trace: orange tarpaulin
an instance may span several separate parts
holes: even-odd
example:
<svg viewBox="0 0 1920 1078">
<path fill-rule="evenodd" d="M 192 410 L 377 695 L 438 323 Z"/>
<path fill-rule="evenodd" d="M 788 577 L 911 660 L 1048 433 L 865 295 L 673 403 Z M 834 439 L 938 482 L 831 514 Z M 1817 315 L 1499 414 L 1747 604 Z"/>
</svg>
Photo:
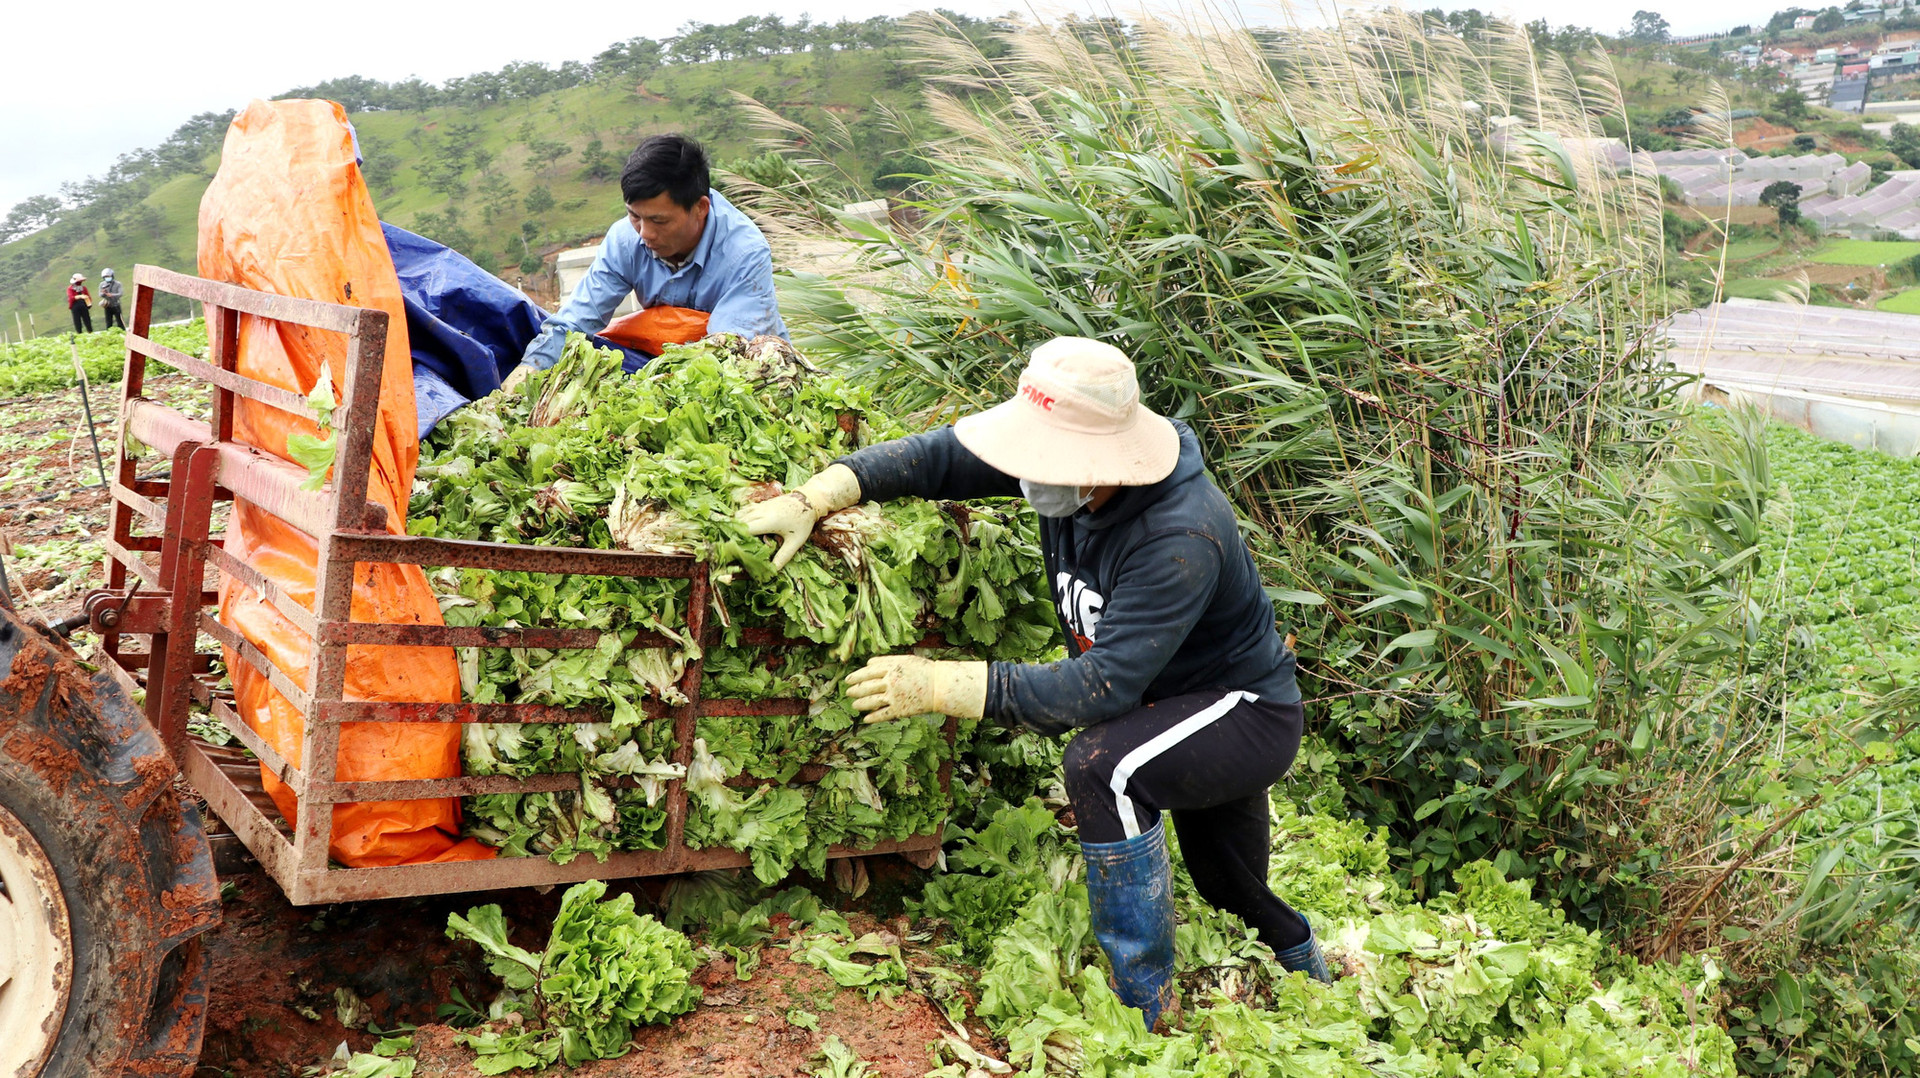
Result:
<svg viewBox="0 0 1920 1078">
<path fill-rule="evenodd" d="M 706 337 L 709 318 L 708 312 L 683 307 L 657 306 L 642 309 L 615 320 L 599 335 L 606 340 L 657 357 L 667 345 L 692 343 Z"/>
<path fill-rule="evenodd" d="M 198 256 L 200 275 L 270 293 L 385 310 L 389 319 L 368 498 L 386 506 L 391 530 L 402 533 L 418 452 L 411 363 L 400 287 L 374 207 L 356 164 L 352 133 L 341 106 L 322 100 L 255 101 L 234 120 L 226 138 L 220 169 L 200 204 Z M 332 858 L 351 867 L 490 857 L 494 851 L 471 840 L 458 840 L 459 802 L 446 799 L 337 805 L 330 844 Z M 425 779 L 460 775 L 460 727 L 455 724 L 344 724 L 335 775 L 342 781 Z M 337 388 L 346 385 L 347 341 L 339 334 L 268 322 L 246 315 L 239 325 L 238 373 L 306 395 L 323 376 Z M 349 650 L 344 697 L 348 700 L 458 702 L 460 687 L 453 649 L 355 646 Z M 316 553 L 314 540 L 253 504 L 236 498 L 225 546 L 307 607 L 314 605 Z M 306 685 L 313 641 L 251 589 L 222 574 L 219 615 L 297 684 Z M 420 567 L 383 564 L 358 566 L 350 607 L 355 621 L 442 625 L 440 611 Z M 226 657 L 242 719 L 295 766 L 302 766 L 303 717 L 249 663 L 229 652 Z M 234 438 L 285 458 L 290 433 L 319 434 L 314 422 L 240 398 L 235 413 Z M 289 822 L 296 816 L 294 793 L 262 768 L 266 788 Z"/>
</svg>

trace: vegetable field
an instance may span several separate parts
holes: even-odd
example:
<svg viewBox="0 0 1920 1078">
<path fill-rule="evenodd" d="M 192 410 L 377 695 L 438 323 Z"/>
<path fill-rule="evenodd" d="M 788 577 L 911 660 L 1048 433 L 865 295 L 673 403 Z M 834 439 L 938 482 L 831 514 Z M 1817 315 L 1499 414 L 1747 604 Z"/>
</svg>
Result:
<svg viewBox="0 0 1920 1078">
<path fill-rule="evenodd" d="M 1797 287 L 1797 282 L 1786 279 L 1750 278 L 1734 278 L 1726 281 L 1723 290 L 1725 296 L 1730 297 L 1772 300 L 1777 300 Z"/>
<path fill-rule="evenodd" d="M 1726 243 L 1722 249 L 1709 249 L 1702 253 L 1709 257 L 1718 257 L 1723 255 L 1729 264 L 1749 261 L 1772 253 L 1779 248 L 1779 241 L 1768 237 L 1758 237 Z"/>
<path fill-rule="evenodd" d="M 0 394 L 21 395 L 76 384 L 74 357 L 76 351 L 90 381 L 95 384 L 117 383 L 122 376 L 126 353 L 123 330 L 116 328 L 95 333 L 32 338 L 22 342 L 0 345 Z M 156 342 L 193 355 L 201 354 L 206 346 L 204 322 L 196 318 L 189 323 L 153 327 L 152 338 Z"/>
<path fill-rule="evenodd" d="M 1920 289 L 1908 289 L 1881 301 L 1876 305 L 1879 310 L 1895 313 L 1920 315 Z"/>
<path fill-rule="evenodd" d="M 1857 266 L 1893 265 L 1920 256 L 1920 242 L 1904 241 L 1877 241 L 1845 239 L 1829 242 L 1813 255 L 1812 261 L 1823 264 Z"/>
<path fill-rule="evenodd" d="M 1820 440 L 1787 426 L 1768 428 L 1768 455 L 1781 493 L 1764 549 L 1779 575 L 1785 615 L 1811 631 L 1824 661 L 1810 668 L 1794 696 L 1794 705 L 1804 716 L 1859 707 L 1859 698 L 1850 692 L 1920 667 L 1920 555 L 1920 461 L 1895 459 Z"/>
</svg>

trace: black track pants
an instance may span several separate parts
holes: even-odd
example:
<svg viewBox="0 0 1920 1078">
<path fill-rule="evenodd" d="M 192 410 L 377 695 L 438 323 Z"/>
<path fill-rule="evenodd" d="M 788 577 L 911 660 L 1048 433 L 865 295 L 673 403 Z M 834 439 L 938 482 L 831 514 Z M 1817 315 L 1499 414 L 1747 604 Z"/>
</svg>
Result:
<svg viewBox="0 0 1920 1078">
<path fill-rule="evenodd" d="M 1202 897 L 1214 906 L 1240 916 L 1276 951 L 1307 940 L 1306 922 L 1268 887 L 1269 788 L 1287 772 L 1299 748 L 1303 722 L 1302 704 L 1269 704 L 1246 693 L 1188 694 L 1146 705 L 1124 716 L 1081 730 L 1067 746 L 1064 759 L 1066 785 L 1084 843 L 1116 842 L 1150 830 L 1163 810 L 1171 812 L 1186 867 Z"/>
<path fill-rule="evenodd" d="M 117 304 L 108 303 L 104 307 L 104 318 L 103 329 L 113 328 L 117 325 L 124 330 L 125 324 L 122 314 L 122 308 Z"/>
<path fill-rule="evenodd" d="M 92 320 L 89 307 L 85 303 L 76 302 L 70 305 L 70 309 L 75 333 L 85 332 L 89 333 L 93 332 Z"/>
</svg>

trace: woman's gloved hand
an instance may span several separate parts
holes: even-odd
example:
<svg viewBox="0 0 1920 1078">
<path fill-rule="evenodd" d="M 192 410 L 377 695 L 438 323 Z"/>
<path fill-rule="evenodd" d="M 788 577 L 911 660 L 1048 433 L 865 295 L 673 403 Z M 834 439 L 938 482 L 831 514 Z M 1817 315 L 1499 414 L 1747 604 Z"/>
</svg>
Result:
<svg viewBox="0 0 1920 1078">
<path fill-rule="evenodd" d="M 977 719 L 983 717 L 988 687 L 988 663 L 984 661 L 937 661 L 910 655 L 876 657 L 846 678 L 845 689 L 856 710 L 869 712 L 862 721 L 869 723 L 930 713 Z"/>
<path fill-rule="evenodd" d="M 858 480 L 852 470 L 841 464 L 833 464 L 814 476 L 799 488 L 770 499 L 745 506 L 736 513 L 736 521 L 754 535 L 775 535 L 782 544 L 772 560 L 776 568 L 784 568 L 798 552 L 822 516 L 858 504 L 861 494 Z"/>
</svg>

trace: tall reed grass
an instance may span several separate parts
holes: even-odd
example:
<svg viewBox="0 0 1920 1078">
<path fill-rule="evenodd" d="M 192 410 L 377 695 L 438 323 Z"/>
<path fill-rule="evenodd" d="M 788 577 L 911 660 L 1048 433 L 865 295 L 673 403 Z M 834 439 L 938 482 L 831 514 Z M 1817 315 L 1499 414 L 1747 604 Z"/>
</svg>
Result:
<svg viewBox="0 0 1920 1078">
<path fill-rule="evenodd" d="M 1746 851 L 1759 809 L 1744 794 L 1771 773 L 1785 665 L 1748 583 L 1770 485 L 1753 420 L 1719 433 L 1692 431 L 1658 353 L 1661 196 L 1651 171 L 1615 168 L 1598 148 L 1602 118 L 1625 113 L 1605 57 L 1536 55 L 1523 31 L 1467 42 L 1391 11 L 1329 28 L 1258 34 L 1227 26 L 1141 23 L 1124 42 L 1068 24 L 1011 26 L 989 54 L 937 18 L 923 24 L 916 46 L 938 84 L 929 100 L 939 131 L 917 133 L 928 169 L 890 226 L 817 214 L 803 184 L 756 199 L 780 241 L 856 239 L 858 267 L 785 281 L 782 302 L 802 348 L 880 386 L 893 405 L 945 417 L 1003 400 L 1032 346 L 1058 333 L 1104 338 L 1135 357 L 1150 404 L 1195 426 L 1217 479 L 1233 498 L 1282 616 L 1298 633 L 1314 727 L 1340 750 L 1356 811 L 1393 828 L 1412 884 L 1437 889 L 1461 862 L 1487 856 L 1511 875 L 1536 876 L 1589 921 L 1625 926 L 1647 952 L 1726 942 L 1721 926 L 1776 924 L 1792 895 L 1752 871 L 1715 879 L 1744 850 L 1748 866 L 1791 862 L 1789 835 Z M 813 168 L 834 133 L 805 132 L 763 110 L 771 145 Z"/>
</svg>

